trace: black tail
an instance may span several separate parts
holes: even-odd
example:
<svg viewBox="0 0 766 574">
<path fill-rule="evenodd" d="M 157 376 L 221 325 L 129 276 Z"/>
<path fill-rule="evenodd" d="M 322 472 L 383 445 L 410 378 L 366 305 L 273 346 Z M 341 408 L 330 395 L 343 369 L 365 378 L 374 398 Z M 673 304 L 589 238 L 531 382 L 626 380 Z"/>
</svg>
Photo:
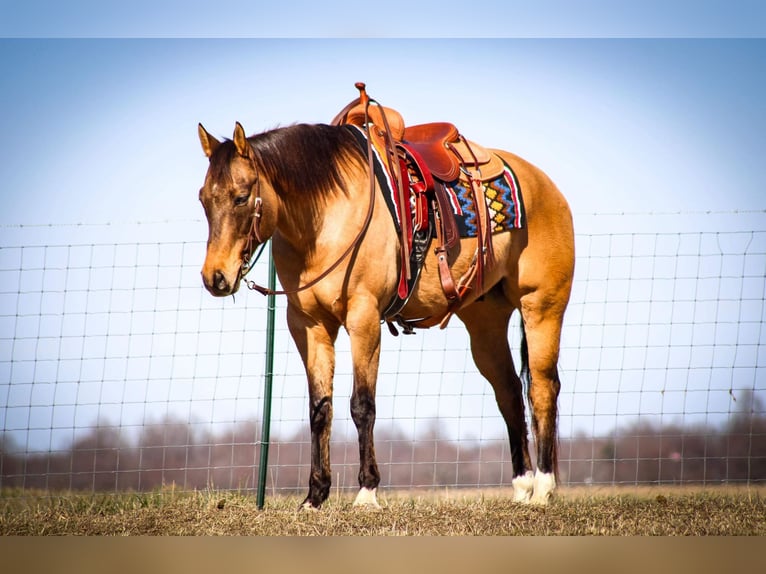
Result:
<svg viewBox="0 0 766 574">
<path fill-rule="evenodd" d="M 523 387 L 523 394 L 526 411 L 529 415 L 532 431 L 533 439 L 537 445 L 537 427 L 533 409 L 529 395 L 531 380 L 531 376 L 529 366 L 528 346 L 523 315 L 520 320 L 520 330 L 521 334 L 520 349 L 521 362 L 519 374 Z"/>
<path fill-rule="evenodd" d="M 520 347 L 521 361 L 520 375 L 525 389 L 528 392 L 530 381 L 528 350 L 524 321 L 522 316 L 520 321 L 521 341 Z"/>
</svg>

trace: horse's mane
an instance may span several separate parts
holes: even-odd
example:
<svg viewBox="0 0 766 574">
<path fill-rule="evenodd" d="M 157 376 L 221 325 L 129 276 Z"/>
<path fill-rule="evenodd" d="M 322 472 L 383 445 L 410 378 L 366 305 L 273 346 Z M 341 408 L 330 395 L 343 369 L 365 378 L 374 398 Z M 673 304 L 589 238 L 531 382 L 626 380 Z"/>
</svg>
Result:
<svg viewBox="0 0 766 574">
<path fill-rule="evenodd" d="M 267 177 L 278 194 L 299 193 L 306 196 L 322 196 L 338 189 L 347 191 L 343 168 L 349 165 L 363 165 L 364 159 L 363 151 L 353 136 L 347 128 L 322 124 L 297 124 L 275 129 L 248 138 L 254 152 L 254 157 L 260 171 Z M 230 178 L 230 164 L 236 153 L 232 140 L 225 140 L 211 159 L 211 175 L 215 178 Z"/>
</svg>

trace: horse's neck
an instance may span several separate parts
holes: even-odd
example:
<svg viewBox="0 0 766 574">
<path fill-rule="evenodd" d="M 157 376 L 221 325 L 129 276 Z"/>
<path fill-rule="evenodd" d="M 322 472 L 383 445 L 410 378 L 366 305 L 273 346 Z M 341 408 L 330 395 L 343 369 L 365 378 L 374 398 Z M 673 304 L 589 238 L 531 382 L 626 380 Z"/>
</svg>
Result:
<svg viewBox="0 0 766 574">
<path fill-rule="evenodd" d="M 331 193 L 303 196 L 299 193 L 285 194 L 280 198 L 280 213 L 277 228 L 280 235 L 291 245 L 294 256 L 303 258 L 310 266 L 313 261 L 323 266 L 325 257 L 333 258 L 346 249 L 364 223 L 369 205 L 368 184 L 365 177 L 362 185 L 355 185 L 351 181 L 347 192 L 337 190 Z"/>
<path fill-rule="evenodd" d="M 316 200 L 309 201 L 296 195 L 280 198 L 280 211 L 277 226 L 279 233 L 292 244 L 296 250 L 312 250 L 320 233 L 325 211 L 321 209 L 316 209 Z"/>
<path fill-rule="evenodd" d="M 350 162 L 347 166 L 340 148 L 327 145 L 327 129 L 345 129 L 325 126 L 310 126 L 303 125 L 283 128 L 269 134 L 274 137 L 270 146 L 258 146 L 259 153 L 276 155 L 262 155 L 263 162 L 269 164 L 272 188 L 278 196 L 279 212 L 277 228 L 284 239 L 290 243 L 295 251 L 310 253 L 317 247 L 332 246 L 335 240 L 345 241 L 348 233 L 352 235 L 364 219 L 364 214 L 369 204 L 366 191 L 368 184 L 366 171 Z M 346 190 L 336 188 L 338 177 L 346 181 Z M 343 160 L 343 164 L 333 163 Z"/>
</svg>

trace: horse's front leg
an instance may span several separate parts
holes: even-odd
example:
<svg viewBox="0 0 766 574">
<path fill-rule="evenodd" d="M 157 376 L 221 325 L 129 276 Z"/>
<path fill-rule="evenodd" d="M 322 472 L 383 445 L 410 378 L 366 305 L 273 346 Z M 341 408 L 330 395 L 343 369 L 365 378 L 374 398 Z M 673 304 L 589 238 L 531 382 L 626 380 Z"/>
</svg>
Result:
<svg viewBox="0 0 766 574">
<path fill-rule="evenodd" d="M 309 416 L 311 436 L 311 466 L 308 495 L 302 504 L 303 508 L 318 509 L 329 496 L 331 484 L 330 449 L 330 440 L 333 411 L 332 401 L 334 368 L 335 362 L 334 345 L 339 326 L 331 322 L 326 323 L 316 321 L 294 306 L 288 304 L 287 315 L 288 327 L 304 363 L 307 375 L 309 395 Z"/>
<path fill-rule="evenodd" d="M 360 488 L 353 505 L 379 508 L 376 494 L 380 479 L 375 453 L 373 433 L 376 416 L 376 404 L 375 399 L 380 351 L 381 333 L 377 301 L 372 300 L 361 303 L 357 297 L 355 303 L 349 311 L 346 321 L 346 327 L 349 334 L 352 354 L 354 380 L 350 406 L 352 418 L 358 433 L 360 468 L 358 477 Z"/>
</svg>

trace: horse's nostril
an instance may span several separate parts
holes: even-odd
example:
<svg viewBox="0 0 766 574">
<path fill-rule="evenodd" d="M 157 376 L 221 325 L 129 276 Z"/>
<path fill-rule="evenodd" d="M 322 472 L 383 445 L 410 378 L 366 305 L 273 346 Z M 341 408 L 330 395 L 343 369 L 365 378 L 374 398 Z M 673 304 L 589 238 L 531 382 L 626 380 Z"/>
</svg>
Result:
<svg viewBox="0 0 766 574">
<path fill-rule="evenodd" d="M 220 271 L 215 271 L 213 279 L 213 283 L 216 289 L 221 292 L 225 292 L 228 291 L 228 283 L 224 274 Z"/>
</svg>

